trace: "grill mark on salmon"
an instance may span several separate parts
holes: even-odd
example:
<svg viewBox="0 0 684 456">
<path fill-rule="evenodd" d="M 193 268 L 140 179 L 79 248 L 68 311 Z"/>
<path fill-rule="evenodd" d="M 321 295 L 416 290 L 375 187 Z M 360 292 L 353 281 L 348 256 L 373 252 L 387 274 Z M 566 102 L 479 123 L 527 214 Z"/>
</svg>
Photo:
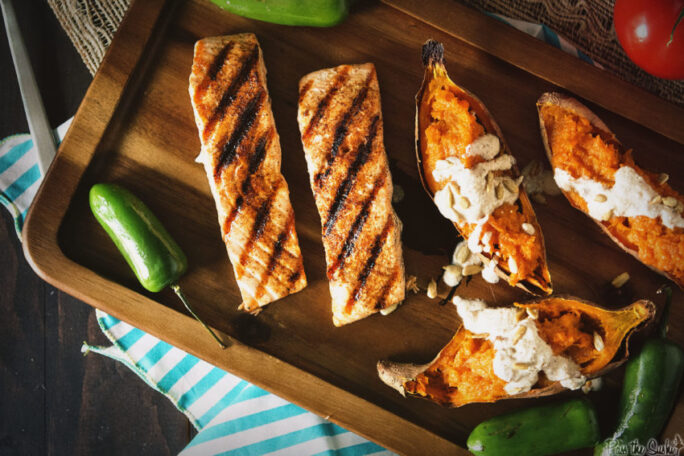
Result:
<svg viewBox="0 0 684 456">
<path fill-rule="evenodd" d="M 231 212 L 225 220 L 223 226 L 223 230 L 224 236 L 228 236 L 231 230 L 233 222 L 237 216 L 243 204 L 244 200 L 243 196 L 241 195 L 237 197 L 234 207 Z"/>
<path fill-rule="evenodd" d="M 259 240 L 263 233 L 270 209 L 271 208 L 272 198 L 270 197 L 265 201 L 263 202 L 256 212 L 253 225 L 250 236 L 245 244 L 238 263 L 242 265 L 246 264 L 247 258 L 251 250 L 254 243 Z"/>
<path fill-rule="evenodd" d="M 358 277 L 356 286 L 353 292 L 352 292 L 345 308 L 348 314 L 354 303 L 359 299 L 361 291 L 362 291 L 371 272 L 375 266 L 377 260 L 381 252 L 387 236 L 393 225 L 393 217 L 388 217 L 381 233 L 376 236 L 370 255 Z"/>
<path fill-rule="evenodd" d="M 383 186 L 385 179 L 385 175 L 383 174 L 376 179 L 371 193 L 366 200 L 361 210 L 357 215 L 346 237 L 342 247 L 335 261 L 329 267 L 327 271 L 327 276 L 330 280 L 337 270 L 343 267 L 346 259 L 354 250 L 357 240 L 363 229 L 365 223 L 369 215 L 370 208 L 376 196 L 379 189 Z"/>
<path fill-rule="evenodd" d="M 236 157 L 238 148 L 243 140 L 248 134 L 252 127 L 256 119 L 258 113 L 261 107 L 264 96 L 263 91 L 249 101 L 240 115 L 237 126 L 233 131 L 231 136 L 227 142 L 222 146 L 220 155 L 216 165 L 214 174 L 216 179 L 218 179 L 223 169 L 232 163 Z"/>
<path fill-rule="evenodd" d="M 377 127 L 380 116 L 375 116 L 371 123 L 370 130 L 364 142 L 359 146 L 357 154 L 352 164 L 347 169 L 347 175 L 338 188 L 335 197 L 331 206 L 324 226 L 325 232 L 324 236 L 329 236 L 340 210 L 343 206 L 356 180 L 356 176 L 368 159 L 372 151 L 373 142 L 377 133 Z"/>
<path fill-rule="evenodd" d="M 383 309 L 386 301 L 386 297 L 388 292 L 391 288 L 394 283 L 397 279 L 400 272 L 398 268 L 393 271 L 393 272 L 381 289 L 380 294 L 379 292 L 380 297 L 375 306 L 375 310 L 379 310 Z"/>
<path fill-rule="evenodd" d="M 351 106 L 345 113 L 339 122 L 336 127 L 334 136 L 330 151 L 326 158 L 326 165 L 324 171 L 317 174 L 314 179 L 316 184 L 321 187 L 323 179 L 327 178 L 330 173 L 332 166 L 339 151 L 339 149 L 348 132 L 349 124 L 361 109 L 368 93 L 368 86 L 375 73 L 374 70 L 368 76 L 364 84 L 352 102 Z"/>
<path fill-rule="evenodd" d="M 251 188 L 251 182 L 252 176 L 256 173 L 264 159 L 268 144 L 273 136 L 273 130 L 270 130 L 258 140 L 255 149 L 254 154 L 250 157 L 247 175 L 241 185 L 241 191 L 243 195 L 249 195 Z"/>
<path fill-rule="evenodd" d="M 206 141 L 211 134 L 217 122 L 223 118 L 226 110 L 235 100 L 239 91 L 246 82 L 256 66 L 259 55 L 259 48 L 257 44 L 252 50 L 237 74 L 237 77 L 232 80 L 230 85 L 223 94 L 214 111 L 204 127 L 202 138 Z"/>
<path fill-rule="evenodd" d="M 229 41 L 216 56 L 212 62 L 207 73 L 207 77 L 204 78 L 196 90 L 196 94 L 195 99 L 197 100 L 203 96 L 208 88 L 216 79 L 224 65 L 228 54 L 235 44 Z"/>
<path fill-rule="evenodd" d="M 256 38 L 252 33 L 231 36 L 206 38 L 196 43 L 190 85 L 191 100 L 202 146 L 198 161 L 203 163 L 216 204 L 223 240 L 226 246 L 243 300 L 240 309 L 251 311 L 304 288 L 306 281 L 287 185 L 280 171 L 281 151 L 266 85 L 266 72 Z M 206 88 L 207 81 L 211 81 L 205 94 L 197 94 Z"/>
<path fill-rule="evenodd" d="M 320 101 L 317 106 L 316 110 L 304 132 L 302 135 L 303 140 L 307 140 L 313 129 L 317 126 L 330 103 L 332 99 L 338 91 L 340 87 L 348 78 L 349 72 L 349 68 L 345 67 L 340 71 L 337 74 L 331 86 L 326 94 Z"/>
<path fill-rule="evenodd" d="M 298 104 L 301 104 L 302 101 L 312 86 L 313 82 L 314 81 L 309 81 L 301 88 L 299 93 Z"/>
<path fill-rule="evenodd" d="M 273 252 L 269 260 L 264 276 L 262 276 L 261 281 L 255 293 L 255 298 L 258 299 L 263 295 L 265 285 L 267 284 L 269 279 L 273 273 L 280 257 L 284 250 L 285 244 L 292 229 L 293 229 L 294 219 L 294 214 L 292 213 L 289 217 L 284 229 L 278 236 L 273 247 Z"/>
</svg>

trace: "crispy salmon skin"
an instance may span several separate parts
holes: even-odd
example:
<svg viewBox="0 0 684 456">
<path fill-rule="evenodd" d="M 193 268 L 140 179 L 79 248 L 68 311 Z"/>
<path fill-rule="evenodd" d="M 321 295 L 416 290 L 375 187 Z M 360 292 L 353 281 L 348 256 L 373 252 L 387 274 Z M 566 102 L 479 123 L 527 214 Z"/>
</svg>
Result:
<svg viewBox="0 0 684 456">
<path fill-rule="evenodd" d="M 322 224 L 322 233 L 332 300 L 333 323 L 338 326 L 353 322 L 381 310 L 395 306 L 404 299 L 405 286 L 404 269 L 400 236 L 402 226 L 391 205 L 393 186 L 383 142 L 383 125 L 377 76 L 373 65 L 368 63 L 360 65 L 344 65 L 311 73 L 300 79 L 298 120 L 312 188 Z"/>
<path fill-rule="evenodd" d="M 196 160 L 204 165 L 217 209 L 221 231 L 243 300 L 241 308 L 250 312 L 257 311 L 263 306 L 302 289 L 307 285 L 287 183 L 281 173 L 281 150 L 266 84 L 266 72 L 260 47 L 254 34 L 245 34 L 205 38 L 195 44 L 189 90 L 201 143 L 201 151 Z"/>
</svg>

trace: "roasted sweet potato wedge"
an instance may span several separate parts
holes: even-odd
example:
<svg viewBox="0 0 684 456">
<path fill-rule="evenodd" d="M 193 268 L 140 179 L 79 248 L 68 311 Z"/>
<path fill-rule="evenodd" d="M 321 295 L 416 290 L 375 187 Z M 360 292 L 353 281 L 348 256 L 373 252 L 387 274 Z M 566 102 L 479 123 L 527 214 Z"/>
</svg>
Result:
<svg viewBox="0 0 684 456">
<path fill-rule="evenodd" d="M 651 301 L 641 300 L 619 310 L 608 310 L 574 297 L 549 297 L 521 304 L 516 303 L 514 308 L 490 308 L 480 301 L 462 300 L 464 308 L 457 304 L 464 323 L 432 362 L 423 365 L 403 364 L 380 360 L 377 366 L 380 379 L 404 395 L 424 397 L 440 404 L 455 407 L 478 402 L 494 402 L 502 399 L 536 397 L 555 394 L 567 388 L 574 389 L 581 387 L 586 380 L 600 376 L 620 365 L 627 359 L 629 338 L 638 327 L 642 327 L 655 316 L 655 306 Z"/>
<path fill-rule="evenodd" d="M 472 94 L 451 81 L 444 66 L 444 50 L 440 43 L 430 40 L 423 47 L 424 80 L 416 98 L 416 150 L 419 172 L 424 187 L 444 216 L 452 221 L 460 234 L 467 239 L 470 249 L 481 256 L 484 265 L 497 274 L 488 274 L 496 280 L 497 276 L 535 295 L 547 295 L 552 293 L 551 279 L 547 264 L 543 235 L 527 195 L 521 185 L 522 179 L 500 129 L 483 103 Z"/>
<path fill-rule="evenodd" d="M 542 139 L 549 159 L 554 170 L 554 178 L 571 204 L 588 215 L 621 247 L 647 266 L 671 279 L 684 288 L 684 196 L 670 187 L 667 174 L 659 174 L 646 171 L 635 164 L 630 150 L 625 148 L 605 124 L 592 111 L 575 99 L 558 93 L 544 93 L 537 102 Z"/>
</svg>

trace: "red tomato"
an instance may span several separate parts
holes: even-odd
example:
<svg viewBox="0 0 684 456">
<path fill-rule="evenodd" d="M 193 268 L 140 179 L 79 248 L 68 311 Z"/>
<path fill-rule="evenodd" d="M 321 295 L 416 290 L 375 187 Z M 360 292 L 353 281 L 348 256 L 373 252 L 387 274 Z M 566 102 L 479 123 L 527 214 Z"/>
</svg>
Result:
<svg viewBox="0 0 684 456">
<path fill-rule="evenodd" d="M 626 53 L 633 62 L 649 73 L 655 76 L 668 79 L 684 79 L 684 19 L 675 29 L 673 41 L 668 45 L 673 28 L 684 7 L 684 0 L 617 0 L 614 7 L 614 23 L 618 39 Z"/>
</svg>

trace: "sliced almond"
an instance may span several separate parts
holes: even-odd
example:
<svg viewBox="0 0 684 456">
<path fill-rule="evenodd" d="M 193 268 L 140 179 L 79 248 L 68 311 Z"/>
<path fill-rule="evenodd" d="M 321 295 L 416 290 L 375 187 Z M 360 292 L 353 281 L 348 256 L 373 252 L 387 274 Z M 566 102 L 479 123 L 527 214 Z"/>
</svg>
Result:
<svg viewBox="0 0 684 456">
<path fill-rule="evenodd" d="M 594 199 L 597 202 L 603 202 L 607 201 L 607 196 L 603 194 L 597 194 Z"/>
<path fill-rule="evenodd" d="M 534 235 L 536 231 L 533 225 L 529 223 L 523 223 L 522 226 L 522 230 L 529 235 Z"/>
<path fill-rule="evenodd" d="M 508 266 L 509 270 L 512 274 L 516 274 L 518 271 L 518 267 L 516 262 L 514 258 L 513 257 L 509 257 L 508 262 Z"/>
<path fill-rule="evenodd" d="M 459 198 L 458 203 L 460 208 L 463 209 L 468 209 L 470 206 L 470 201 L 465 197 L 463 196 Z"/>
<path fill-rule="evenodd" d="M 524 309 L 518 309 L 518 310 L 516 314 L 516 322 L 519 322 L 526 318 L 527 313 L 526 312 Z"/>
<path fill-rule="evenodd" d="M 435 280 L 431 279 L 428 285 L 426 292 L 428 298 L 433 299 L 437 297 L 437 284 Z"/>
<path fill-rule="evenodd" d="M 499 183 L 496 188 L 495 193 L 496 198 L 498 199 L 502 199 L 504 195 L 504 188 L 502 184 L 500 183 Z"/>
<path fill-rule="evenodd" d="M 514 363 L 512 367 L 517 370 L 522 370 L 526 369 L 530 367 L 530 365 L 529 363 L 517 362 L 515 363 Z"/>
<path fill-rule="evenodd" d="M 657 183 L 661 185 L 666 183 L 669 179 L 669 175 L 666 173 L 661 173 L 658 177 Z"/>
<path fill-rule="evenodd" d="M 671 196 L 667 196 L 669 197 L 664 197 L 662 200 L 662 202 L 665 206 L 673 208 L 677 206 L 678 202 L 679 201 L 675 198 Z"/>
<path fill-rule="evenodd" d="M 600 334 L 596 332 L 594 332 L 593 337 L 593 341 L 594 347 L 598 352 L 602 351 L 605 347 L 604 341 Z"/>
<path fill-rule="evenodd" d="M 520 325 L 522 326 L 519 326 L 514 335 L 512 339 L 512 344 L 514 345 L 518 343 L 522 338 L 526 332 L 528 327 Z"/>
<path fill-rule="evenodd" d="M 486 192 L 490 193 L 493 189 L 493 184 L 494 178 L 493 180 L 493 175 L 491 172 L 486 174 Z"/>
<path fill-rule="evenodd" d="M 467 245 L 467 243 L 463 242 L 458 247 L 456 252 L 455 253 L 454 258 L 458 264 L 459 264 L 463 265 L 469 258 L 471 253 Z"/>
<path fill-rule="evenodd" d="M 660 204 L 662 201 L 662 197 L 659 195 L 655 195 L 649 202 L 649 204 Z"/>
<path fill-rule="evenodd" d="M 487 339 L 489 336 L 490 335 L 486 333 L 482 333 L 480 334 L 471 334 L 471 339 Z"/>
<path fill-rule="evenodd" d="M 470 276 L 478 273 L 482 271 L 483 270 L 482 266 L 478 265 L 468 265 L 463 268 L 462 274 L 465 276 Z"/>
<path fill-rule="evenodd" d="M 619 288 L 626 284 L 630 279 L 630 276 L 628 272 L 623 272 L 614 278 L 611 282 L 612 286 L 616 288 Z"/>
<path fill-rule="evenodd" d="M 505 177 L 502 182 L 505 188 L 511 193 L 517 193 L 518 191 L 518 187 L 515 182 L 514 180 L 509 177 Z"/>
<path fill-rule="evenodd" d="M 600 220 L 602 221 L 606 221 L 610 220 L 611 217 L 612 219 L 613 213 L 612 208 L 601 215 Z"/>
<path fill-rule="evenodd" d="M 536 320 L 539 317 L 539 313 L 537 309 L 533 308 L 525 308 L 526 312 L 529 317 Z"/>
</svg>

